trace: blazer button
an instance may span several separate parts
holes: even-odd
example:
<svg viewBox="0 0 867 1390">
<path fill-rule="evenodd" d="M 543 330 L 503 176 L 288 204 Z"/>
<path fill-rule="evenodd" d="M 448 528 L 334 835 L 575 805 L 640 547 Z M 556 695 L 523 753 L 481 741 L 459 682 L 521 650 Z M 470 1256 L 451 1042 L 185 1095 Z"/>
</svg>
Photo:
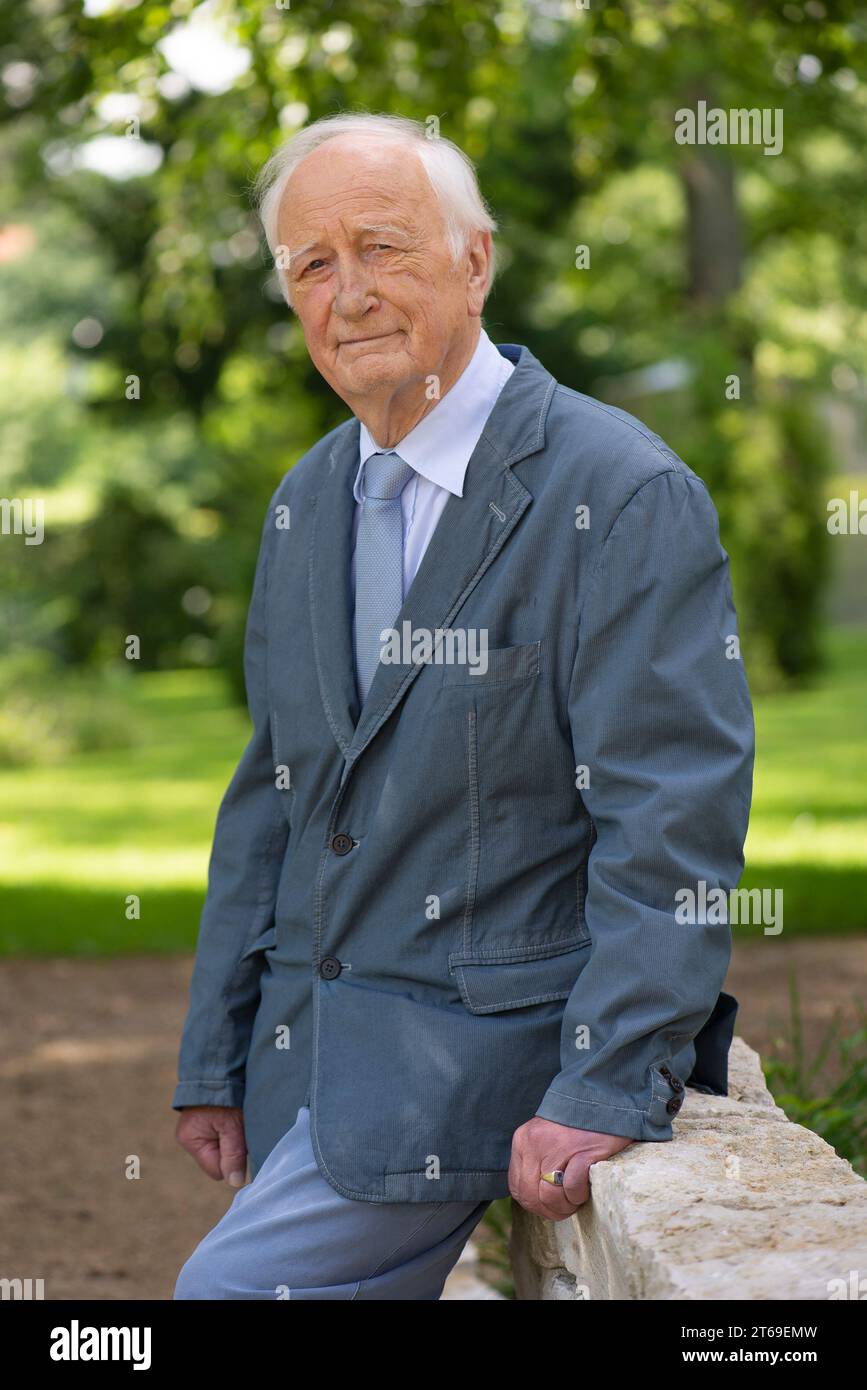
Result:
<svg viewBox="0 0 867 1390">
<path fill-rule="evenodd" d="M 336 957 L 327 957 L 322 960 L 319 969 L 320 976 L 324 979 L 329 980 L 335 979 L 341 973 L 342 967 L 341 963 Z"/>
<path fill-rule="evenodd" d="M 669 1099 L 666 1105 L 666 1109 L 669 1114 L 676 1114 L 682 1106 L 683 1100 L 682 1096 L 678 1095 Z"/>
<path fill-rule="evenodd" d="M 342 856 L 348 853 L 353 847 L 353 840 L 348 834 L 340 832 L 334 835 L 330 842 L 332 850 L 337 854 Z"/>
</svg>

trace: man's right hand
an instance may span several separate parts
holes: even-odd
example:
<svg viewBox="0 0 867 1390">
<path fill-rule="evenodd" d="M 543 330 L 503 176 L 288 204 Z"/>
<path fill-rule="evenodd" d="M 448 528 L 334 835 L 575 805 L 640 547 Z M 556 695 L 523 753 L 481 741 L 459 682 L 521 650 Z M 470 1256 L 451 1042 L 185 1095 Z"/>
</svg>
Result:
<svg viewBox="0 0 867 1390">
<path fill-rule="evenodd" d="M 242 1109 L 222 1106 L 192 1106 L 184 1109 L 180 1115 L 175 1133 L 176 1140 L 196 1161 L 208 1176 L 218 1181 L 225 1179 L 232 1187 L 242 1187 L 245 1181 L 247 1157 Z"/>
</svg>

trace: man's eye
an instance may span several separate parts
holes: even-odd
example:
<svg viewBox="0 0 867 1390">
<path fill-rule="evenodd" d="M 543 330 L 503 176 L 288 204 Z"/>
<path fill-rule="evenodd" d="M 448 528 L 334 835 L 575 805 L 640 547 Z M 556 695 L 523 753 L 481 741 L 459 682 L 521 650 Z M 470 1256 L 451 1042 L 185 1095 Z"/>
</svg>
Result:
<svg viewBox="0 0 867 1390">
<path fill-rule="evenodd" d="M 318 258 L 308 263 L 304 271 L 314 270 L 325 264 L 324 260 L 322 258 Z"/>
</svg>

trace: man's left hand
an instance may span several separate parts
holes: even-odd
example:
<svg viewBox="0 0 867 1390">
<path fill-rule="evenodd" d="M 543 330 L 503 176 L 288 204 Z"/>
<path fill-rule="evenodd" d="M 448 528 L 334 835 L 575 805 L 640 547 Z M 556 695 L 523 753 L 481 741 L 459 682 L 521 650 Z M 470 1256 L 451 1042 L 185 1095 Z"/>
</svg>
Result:
<svg viewBox="0 0 867 1390">
<path fill-rule="evenodd" d="M 589 1168 L 592 1164 L 611 1157 L 633 1143 L 632 1139 L 564 1126 L 536 1116 L 514 1132 L 509 1173 L 510 1194 L 526 1210 L 553 1221 L 569 1218 L 590 1196 Z M 563 1186 L 557 1186 L 541 1179 L 541 1174 L 559 1169 L 564 1172 Z"/>
</svg>

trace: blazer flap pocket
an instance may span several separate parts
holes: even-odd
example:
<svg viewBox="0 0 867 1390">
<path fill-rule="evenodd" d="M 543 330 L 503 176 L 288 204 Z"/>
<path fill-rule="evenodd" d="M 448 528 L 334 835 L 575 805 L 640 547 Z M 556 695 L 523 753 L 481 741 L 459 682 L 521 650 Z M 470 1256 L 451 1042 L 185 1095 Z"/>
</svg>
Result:
<svg viewBox="0 0 867 1390">
<path fill-rule="evenodd" d="M 449 958 L 449 970 L 455 975 L 463 1003 L 472 1013 L 483 1014 L 568 998 L 581 969 L 584 958 L 581 953 L 591 944 L 589 938 L 582 941 L 571 940 L 553 948 L 549 946 L 502 952 L 495 955 L 452 953 Z"/>
<path fill-rule="evenodd" d="M 276 943 L 277 932 L 275 923 L 271 922 L 268 926 L 263 929 L 246 947 L 240 959 L 245 960 L 256 954 L 273 947 Z"/>
<path fill-rule="evenodd" d="M 528 680 L 539 673 L 541 640 L 527 644 L 500 648 L 479 648 L 473 661 L 446 663 L 443 668 L 443 683 L 449 685 L 459 684 L 473 686 Z"/>
</svg>

